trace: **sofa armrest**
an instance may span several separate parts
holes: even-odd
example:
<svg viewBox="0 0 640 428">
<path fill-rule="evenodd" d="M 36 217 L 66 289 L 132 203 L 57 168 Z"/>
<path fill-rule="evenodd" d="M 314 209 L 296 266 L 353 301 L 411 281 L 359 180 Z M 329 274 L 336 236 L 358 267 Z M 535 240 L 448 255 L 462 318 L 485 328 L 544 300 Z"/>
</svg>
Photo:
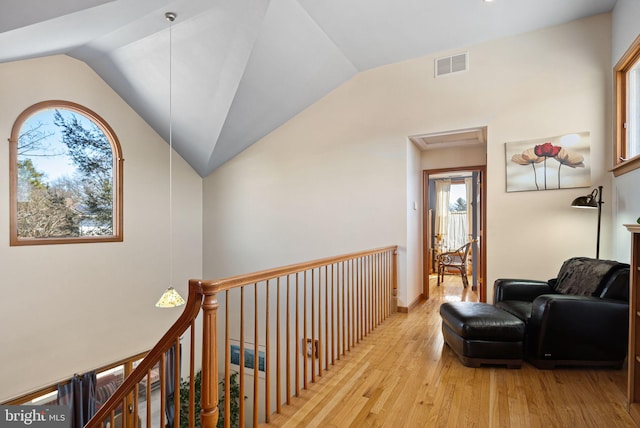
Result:
<svg viewBox="0 0 640 428">
<path fill-rule="evenodd" d="M 554 293 L 548 282 L 536 280 L 518 279 L 497 279 L 494 283 L 494 303 L 507 300 L 514 300 L 531 302 L 537 297 L 544 294 Z"/>
<path fill-rule="evenodd" d="M 539 358 L 586 359 L 592 360 L 622 358 L 626 353 L 628 334 L 628 315 L 629 307 L 627 303 L 611 299 L 603 299 L 595 297 L 554 294 L 538 296 L 532 303 L 531 317 L 528 326 L 528 333 L 533 340 L 531 344 L 533 353 Z"/>
</svg>

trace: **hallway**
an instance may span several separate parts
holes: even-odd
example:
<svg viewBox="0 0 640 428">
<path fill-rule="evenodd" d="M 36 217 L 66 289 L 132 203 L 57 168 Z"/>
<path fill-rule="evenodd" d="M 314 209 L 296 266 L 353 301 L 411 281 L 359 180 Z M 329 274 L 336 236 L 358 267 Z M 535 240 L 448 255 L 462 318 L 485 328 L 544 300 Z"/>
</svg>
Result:
<svg viewBox="0 0 640 428">
<path fill-rule="evenodd" d="M 389 318 L 347 356 L 330 368 L 319 382 L 293 400 L 291 406 L 283 406 L 283 415 L 272 415 L 272 422 L 264 426 L 296 427 L 501 427 L 633 427 L 632 420 L 625 410 L 627 370 L 565 368 L 548 371 L 539 370 L 526 363 L 518 371 L 499 366 L 474 369 L 463 366 L 443 343 L 439 310 L 440 303 L 457 300 L 477 301 L 477 294 L 469 289 L 463 290 L 459 276 L 446 275 L 444 284 L 437 288 L 434 275 L 430 280 L 430 299 L 411 310 L 409 314 L 395 314 Z"/>
</svg>

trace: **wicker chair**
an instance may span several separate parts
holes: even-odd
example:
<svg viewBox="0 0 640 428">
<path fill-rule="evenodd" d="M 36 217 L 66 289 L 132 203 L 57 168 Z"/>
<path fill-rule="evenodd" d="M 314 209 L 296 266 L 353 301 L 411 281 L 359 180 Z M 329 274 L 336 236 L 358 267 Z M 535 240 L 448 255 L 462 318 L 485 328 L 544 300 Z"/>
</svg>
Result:
<svg viewBox="0 0 640 428">
<path fill-rule="evenodd" d="M 464 288 L 468 287 L 467 268 L 467 263 L 474 239 L 456 250 L 447 252 L 441 253 L 436 256 L 438 277 L 437 280 L 437 285 L 439 286 L 444 277 L 445 269 L 451 268 L 456 269 L 460 272 Z"/>
</svg>

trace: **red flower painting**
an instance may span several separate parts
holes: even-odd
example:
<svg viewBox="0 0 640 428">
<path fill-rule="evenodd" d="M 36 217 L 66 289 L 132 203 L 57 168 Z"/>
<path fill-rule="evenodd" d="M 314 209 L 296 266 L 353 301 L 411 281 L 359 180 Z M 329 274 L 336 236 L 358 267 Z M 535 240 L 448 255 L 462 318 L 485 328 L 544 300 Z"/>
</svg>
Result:
<svg viewBox="0 0 640 428">
<path fill-rule="evenodd" d="M 585 148 L 579 148 L 580 140 L 588 138 L 588 132 L 579 134 L 572 134 L 543 140 L 539 143 L 532 141 L 527 146 L 527 142 L 515 143 L 508 143 L 520 148 L 518 152 L 511 151 L 510 159 L 511 163 L 528 167 L 533 173 L 533 184 L 536 190 L 561 189 L 563 179 L 568 182 L 569 187 L 576 187 L 576 177 L 580 176 L 581 172 L 568 172 L 580 168 L 585 168 L 585 157 L 578 151 L 574 149 L 578 143 L 578 148 L 584 152 Z M 527 178 L 514 170 L 508 177 L 508 191 L 511 186 L 526 186 Z M 548 183 L 548 178 L 557 176 L 557 187 Z M 510 185 L 509 180 L 515 180 L 516 176 L 522 178 L 517 178 L 519 185 Z M 539 184 L 538 175 L 542 172 L 544 179 L 543 184 Z M 549 159 L 555 160 L 554 164 L 547 164 Z M 564 171 L 565 178 L 560 174 Z M 588 180 L 588 170 L 586 175 Z M 586 151 L 588 155 L 588 146 Z M 591 184 L 587 182 L 585 185 Z"/>
</svg>

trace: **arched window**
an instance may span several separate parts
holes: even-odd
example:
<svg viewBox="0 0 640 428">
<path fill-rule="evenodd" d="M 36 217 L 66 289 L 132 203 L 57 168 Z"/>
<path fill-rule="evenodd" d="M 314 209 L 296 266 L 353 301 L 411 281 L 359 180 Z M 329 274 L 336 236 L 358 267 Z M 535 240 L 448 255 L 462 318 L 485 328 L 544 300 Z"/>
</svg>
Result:
<svg viewBox="0 0 640 428">
<path fill-rule="evenodd" d="M 31 106 L 21 113 L 14 124 L 10 139 L 10 245 L 30 245 L 122 241 L 122 153 L 117 137 L 109 125 L 98 115 L 86 107 L 67 101 L 46 101 Z"/>
</svg>

